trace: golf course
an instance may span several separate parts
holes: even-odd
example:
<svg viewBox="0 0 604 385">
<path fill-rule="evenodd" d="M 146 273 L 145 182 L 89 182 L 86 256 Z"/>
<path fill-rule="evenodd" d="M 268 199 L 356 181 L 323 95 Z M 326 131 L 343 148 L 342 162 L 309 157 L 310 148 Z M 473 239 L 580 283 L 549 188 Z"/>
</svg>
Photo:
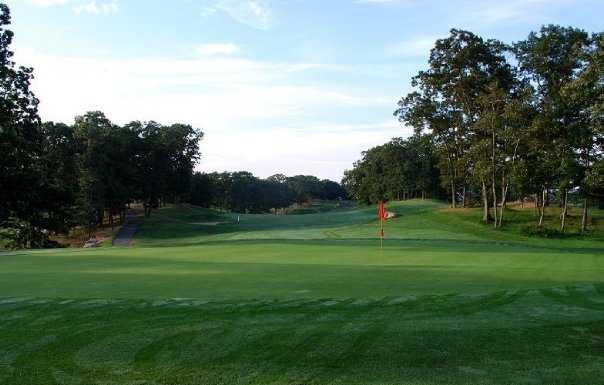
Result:
<svg viewBox="0 0 604 385">
<path fill-rule="evenodd" d="M 239 215 L 188 206 L 167 206 L 141 222 L 132 247 L 112 247 L 2 252 L 0 263 L 0 383 L 16 385 L 55 384 L 528 384 L 602 384 L 604 365 L 604 213 L 594 209 L 590 235 L 551 239 L 521 235 L 521 222 L 533 220 L 531 209 L 509 209 L 510 226 L 500 232 L 480 223 L 480 211 L 472 209 L 452 212 L 444 204 L 426 199 L 389 203 L 386 208 L 397 216 L 386 222 L 383 249 L 377 236 L 379 226 L 374 207 L 327 208 L 296 215 L 247 214 Z"/>
</svg>

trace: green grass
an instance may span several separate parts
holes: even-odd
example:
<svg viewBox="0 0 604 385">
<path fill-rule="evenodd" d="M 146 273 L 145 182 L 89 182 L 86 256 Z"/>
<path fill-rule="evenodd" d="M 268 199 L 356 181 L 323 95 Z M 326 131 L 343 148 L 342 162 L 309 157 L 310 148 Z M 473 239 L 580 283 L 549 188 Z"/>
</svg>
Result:
<svg viewBox="0 0 604 385">
<path fill-rule="evenodd" d="M 0 254 L 0 384 L 507 384 L 602 384 L 604 375 L 604 251 L 603 212 L 595 212 L 590 234 L 581 237 L 573 231 L 558 240 L 524 236 L 520 230 L 534 219 L 530 210 L 509 211 L 507 228 L 498 231 L 480 224 L 478 210 L 451 212 L 435 201 L 415 201 L 388 205 L 399 216 L 387 223 L 384 250 L 379 248 L 374 208 L 350 208 L 303 215 L 242 215 L 238 225 L 235 216 L 203 209 L 165 208 L 144 222 L 137 236 L 135 248 L 105 248 L 98 250 L 47 250 Z M 552 224 L 557 211 L 550 209 Z M 578 227 L 574 216 L 570 227 Z"/>
</svg>

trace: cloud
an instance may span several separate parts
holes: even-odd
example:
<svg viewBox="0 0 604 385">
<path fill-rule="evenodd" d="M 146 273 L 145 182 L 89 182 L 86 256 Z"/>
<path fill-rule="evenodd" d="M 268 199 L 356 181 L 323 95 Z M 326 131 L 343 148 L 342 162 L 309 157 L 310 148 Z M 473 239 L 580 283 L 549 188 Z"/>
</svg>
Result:
<svg viewBox="0 0 604 385">
<path fill-rule="evenodd" d="M 230 55 L 234 54 L 239 51 L 239 47 L 237 45 L 229 43 L 211 43 L 207 44 L 203 44 L 196 47 L 196 52 L 203 56 L 222 55 Z"/>
<path fill-rule="evenodd" d="M 355 3 L 360 4 L 364 4 L 385 5 L 401 5 L 406 6 L 413 5 L 417 3 L 417 0 L 355 0 Z"/>
<path fill-rule="evenodd" d="M 267 30 L 270 26 L 272 22 L 272 14 L 268 5 L 264 0 L 218 0 L 204 7 L 202 12 L 202 16 L 207 17 L 216 13 L 221 12 L 225 13 L 233 19 L 238 22 L 256 29 Z"/>
<path fill-rule="evenodd" d="M 83 3 L 73 7 L 74 12 L 79 15 L 80 14 L 85 13 L 97 15 L 102 14 L 108 14 L 117 13 L 119 10 L 119 4 L 117 1 L 103 2 L 98 2 L 94 0 L 87 3 Z"/>
<path fill-rule="evenodd" d="M 236 136 L 228 132 L 210 132 L 204 139 L 204 156 L 200 169 L 206 171 L 235 171 L 243 169 L 251 169 L 261 177 L 267 177 L 281 171 L 288 175 L 309 174 L 337 181 L 341 180 L 344 170 L 352 168 L 353 162 L 361 158 L 361 153 L 371 147 L 380 145 L 392 138 L 398 136 L 406 137 L 412 135 L 412 130 L 402 126 L 394 119 L 367 123 L 345 123 L 311 122 L 301 126 L 278 126 L 260 130 L 238 131 Z"/>
<path fill-rule="evenodd" d="M 381 105 L 392 102 L 387 99 L 357 94 L 326 86 L 299 85 L 292 81 L 291 76 L 319 66 L 300 63 L 280 63 L 262 62 L 236 58 L 211 57 L 187 60 L 153 59 L 133 59 L 117 60 L 93 58 L 61 57 L 36 54 L 32 51 L 18 51 L 19 62 L 36 67 L 34 86 L 39 97 L 43 100 L 41 111 L 45 119 L 69 121 L 75 114 L 98 108 L 108 111 L 114 118 L 123 122 L 133 119 L 154 119 L 162 121 L 185 120 L 200 126 L 213 126 L 219 129 L 230 129 L 244 121 L 299 116 L 316 107 L 328 105 L 333 107 L 342 106 L 352 107 Z"/>
<path fill-rule="evenodd" d="M 547 14 L 552 10 L 564 6 L 578 6 L 576 0 L 509 0 L 505 1 L 497 0 L 459 0 L 455 1 L 445 0 L 434 0 L 430 3 L 413 0 L 354 0 L 358 4 L 390 6 L 420 7 L 428 11 L 427 3 L 433 9 L 437 9 L 453 20 L 453 24 L 464 23 L 473 26 L 482 26 L 506 22 L 526 22 L 537 23 L 547 18 Z M 445 20 L 438 21 L 446 24 Z"/>
<path fill-rule="evenodd" d="M 33 5 L 41 7 L 66 6 L 64 5 L 73 4 L 72 8 L 75 13 L 79 15 L 84 13 L 97 15 L 104 14 L 111 14 L 119 12 L 119 4 L 118 0 L 94 0 L 90 1 L 74 0 L 29 0 Z"/>
<path fill-rule="evenodd" d="M 110 59 L 95 57 L 65 57 L 41 54 L 32 50 L 16 49 L 17 62 L 36 68 L 32 87 L 41 101 L 40 114 L 44 120 L 71 122 L 76 115 L 92 110 L 102 110 L 114 121 L 121 124 L 134 120 L 154 120 L 164 123 L 185 122 L 201 129 L 207 134 L 203 147 L 204 159 L 201 166 L 204 170 L 216 170 L 248 168 L 264 176 L 280 171 L 291 173 L 315 173 L 322 177 L 339 179 L 344 168 L 349 167 L 367 146 L 378 144 L 398 134 L 396 119 L 386 129 L 382 124 L 334 122 L 336 115 L 355 122 L 354 114 L 365 109 L 391 109 L 395 98 L 360 90 L 350 89 L 343 85 L 307 82 L 308 71 L 322 70 L 321 64 L 256 61 L 226 56 L 205 56 L 189 59 Z M 315 148 L 306 152 L 301 150 L 301 145 Z"/>
<path fill-rule="evenodd" d="M 406 58 L 415 58 L 426 57 L 428 56 L 436 41 L 440 37 L 434 36 L 421 36 L 410 39 L 385 46 L 387 53 L 391 55 Z"/>
<path fill-rule="evenodd" d="M 505 22 L 510 23 L 527 22 L 538 23 L 540 20 L 547 19 L 548 12 L 561 6 L 568 4 L 573 5 L 572 0 L 509 0 L 504 2 L 497 0 L 487 0 L 479 2 L 466 2 L 465 5 L 457 7 L 456 10 L 462 15 L 468 16 L 468 19 L 479 25 L 490 25 Z"/>
<path fill-rule="evenodd" d="M 54 6 L 59 5 L 64 5 L 70 0 L 30 0 L 30 2 L 37 6 L 46 7 Z"/>
</svg>

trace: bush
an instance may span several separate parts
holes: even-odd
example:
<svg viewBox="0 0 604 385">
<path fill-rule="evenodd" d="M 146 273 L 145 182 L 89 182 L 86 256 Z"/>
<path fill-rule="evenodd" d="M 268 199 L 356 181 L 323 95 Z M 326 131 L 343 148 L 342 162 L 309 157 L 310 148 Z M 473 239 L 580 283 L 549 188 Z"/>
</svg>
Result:
<svg viewBox="0 0 604 385">
<path fill-rule="evenodd" d="M 1 224 L 0 225 L 0 243 L 4 248 L 11 249 L 36 248 L 55 248 L 60 246 L 58 243 L 49 239 L 48 231 L 34 227 L 29 222 L 21 220 L 17 218 L 10 218 Z"/>
<path fill-rule="evenodd" d="M 523 235 L 534 237 L 553 238 L 561 238 L 565 236 L 565 234 L 556 229 L 531 225 L 532 226 L 526 226 L 521 229 Z"/>
</svg>

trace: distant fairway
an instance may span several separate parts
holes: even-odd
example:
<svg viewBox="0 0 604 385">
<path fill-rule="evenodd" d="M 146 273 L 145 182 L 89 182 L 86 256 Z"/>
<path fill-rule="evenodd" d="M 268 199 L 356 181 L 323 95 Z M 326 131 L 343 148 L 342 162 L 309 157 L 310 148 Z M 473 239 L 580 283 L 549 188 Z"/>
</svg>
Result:
<svg viewBox="0 0 604 385">
<path fill-rule="evenodd" d="M 205 209 L 162 208 L 141 226 L 134 248 L 104 248 L 96 250 L 59 250 L 0 254 L 0 384 L 201 384 L 212 383 L 371 384 L 602 384 L 604 376 L 604 237 L 602 212 L 595 213 L 595 231 L 588 237 L 571 236 L 561 239 L 527 238 L 514 228 L 499 232 L 478 223 L 478 211 L 449 212 L 439 203 L 414 201 L 388 205 L 399 216 L 387 223 L 384 249 L 380 251 L 374 208 L 337 210 L 323 213 L 290 216 L 242 215 L 238 225 L 235 215 L 212 212 Z M 509 212 L 517 227 L 532 219 L 527 212 Z"/>
</svg>

